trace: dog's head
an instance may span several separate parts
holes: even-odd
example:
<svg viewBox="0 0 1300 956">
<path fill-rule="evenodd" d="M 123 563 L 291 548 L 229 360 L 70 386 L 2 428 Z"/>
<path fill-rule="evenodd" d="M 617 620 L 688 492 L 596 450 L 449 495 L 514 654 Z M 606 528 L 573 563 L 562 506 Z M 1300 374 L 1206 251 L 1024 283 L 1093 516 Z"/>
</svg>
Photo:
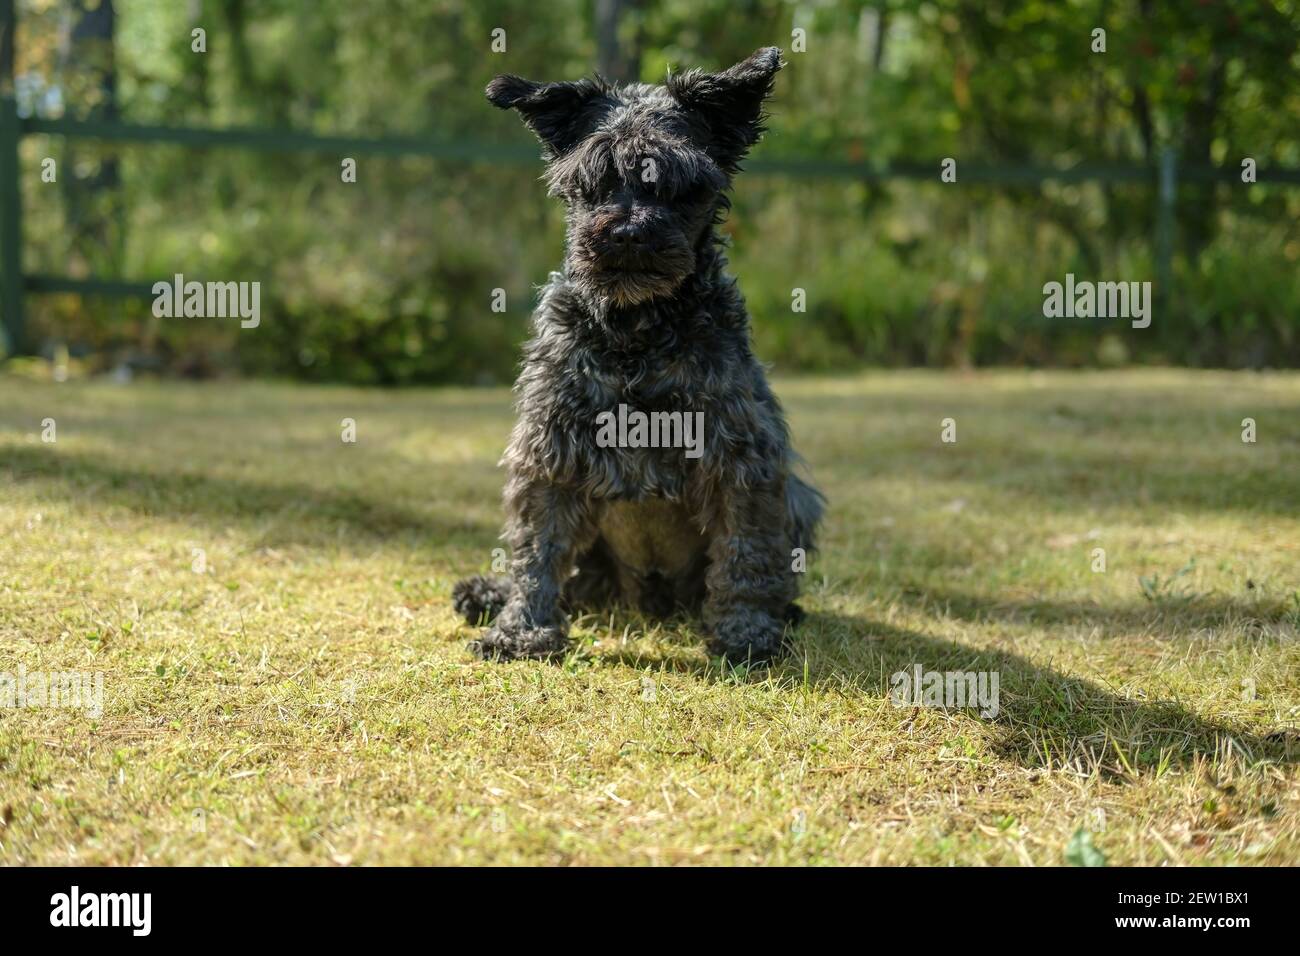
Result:
<svg viewBox="0 0 1300 956">
<path fill-rule="evenodd" d="M 598 79 L 543 84 L 512 75 L 500 75 L 487 86 L 487 97 L 496 107 L 516 109 L 543 145 L 551 194 L 561 197 L 568 206 L 568 268 L 571 278 L 597 300 L 620 308 L 671 295 L 695 269 L 696 250 L 725 204 L 724 194 L 746 153 L 763 132 L 763 104 L 782 65 L 779 49 L 770 46 L 719 74 L 694 70 L 670 76 L 662 87 L 640 84 L 616 87 Z"/>
</svg>

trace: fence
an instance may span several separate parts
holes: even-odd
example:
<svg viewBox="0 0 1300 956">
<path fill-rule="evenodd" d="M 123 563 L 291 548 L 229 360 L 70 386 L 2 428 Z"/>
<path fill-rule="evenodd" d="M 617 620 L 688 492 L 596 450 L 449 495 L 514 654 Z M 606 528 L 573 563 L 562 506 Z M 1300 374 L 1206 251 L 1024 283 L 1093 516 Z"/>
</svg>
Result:
<svg viewBox="0 0 1300 956">
<path fill-rule="evenodd" d="M 20 116 L 13 90 L 13 47 L 16 19 L 13 0 L 0 0 L 0 310 L 9 356 L 29 354 L 34 346 L 25 332 L 24 297 L 29 294 L 66 293 L 124 298 L 151 298 L 153 281 L 24 274 L 22 267 L 23 253 L 20 141 L 28 135 L 49 135 L 122 143 L 166 143 L 197 148 L 225 147 L 275 152 L 324 152 L 344 156 L 362 155 L 417 156 L 470 162 L 537 163 L 537 149 L 466 141 L 450 141 L 430 135 L 377 137 L 331 136 L 284 130 L 188 128 L 75 119 L 46 119 Z M 1081 164 L 1070 167 L 960 163 L 960 182 L 1036 188 L 1048 182 L 1148 183 L 1156 187 L 1155 252 L 1158 291 L 1168 296 L 1171 286 L 1176 201 L 1180 182 L 1240 182 L 1240 168 L 1179 165 L 1174 151 L 1166 149 L 1155 166 L 1099 164 Z M 940 162 L 892 165 L 809 159 L 755 159 L 746 164 L 749 171 L 777 175 L 847 178 L 876 182 L 900 179 L 938 181 Z M 1257 169 L 1256 181 L 1300 185 L 1300 169 Z"/>
</svg>

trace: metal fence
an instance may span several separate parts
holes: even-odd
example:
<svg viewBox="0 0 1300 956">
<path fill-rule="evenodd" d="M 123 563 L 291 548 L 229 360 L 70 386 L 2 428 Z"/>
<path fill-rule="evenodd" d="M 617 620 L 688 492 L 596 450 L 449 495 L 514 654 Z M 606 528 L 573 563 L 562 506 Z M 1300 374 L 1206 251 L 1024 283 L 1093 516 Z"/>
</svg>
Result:
<svg viewBox="0 0 1300 956">
<path fill-rule="evenodd" d="M 325 152 L 341 157 L 357 155 L 418 156 L 457 161 L 520 164 L 537 163 L 537 148 L 445 139 L 432 135 L 369 137 L 319 135 L 290 130 L 178 127 L 89 120 L 25 118 L 19 114 L 12 74 L 15 23 L 13 0 L 0 0 L 0 312 L 9 356 L 27 354 L 35 347 L 26 330 L 23 301 L 28 294 L 62 293 L 123 298 L 151 298 L 154 279 L 129 280 L 110 277 L 84 278 L 24 273 L 23 266 L 21 139 L 36 134 L 123 143 L 164 143 L 198 148 L 227 147 L 273 152 Z M 1171 287 L 1176 202 L 1180 183 L 1240 182 L 1240 168 L 1179 165 L 1173 150 L 1164 151 L 1157 165 L 1080 164 L 1066 168 L 1041 165 L 960 163 L 960 183 L 1036 188 L 1048 182 L 1145 183 L 1155 187 L 1154 246 L 1158 287 L 1167 296 Z M 940 162 L 891 165 L 816 159 L 754 159 L 745 165 L 750 172 L 813 178 L 846 178 L 872 182 L 895 180 L 939 181 Z M 1300 169 L 1257 169 L 1256 182 L 1300 185 Z"/>
</svg>

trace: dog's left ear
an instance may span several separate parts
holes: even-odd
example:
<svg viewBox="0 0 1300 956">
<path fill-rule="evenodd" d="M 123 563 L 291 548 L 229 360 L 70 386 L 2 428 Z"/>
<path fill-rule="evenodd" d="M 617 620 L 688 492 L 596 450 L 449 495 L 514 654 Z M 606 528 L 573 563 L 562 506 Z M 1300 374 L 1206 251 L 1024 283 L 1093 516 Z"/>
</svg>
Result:
<svg viewBox="0 0 1300 956">
<path fill-rule="evenodd" d="M 722 72 L 709 74 L 696 69 L 669 77 L 666 84 L 669 91 L 679 104 L 700 116 L 708 127 L 711 139 L 710 151 L 722 167 L 732 171 L 765 130 L 763 104 L 772 91 L 776 73 L 782 68 L 781 51 L 777 46 L 759 49 L 746 59 Z"/>
<path fill-rule="evenodd" d="M 550 156 L 563 155 L 585 135 L 584 113 L 591 103 L 607 94 L 607 87 L 602 80 L 585 79 L 574 82 L 541 83 L 510 74 L 494 77 L 485 90 L 488 100 L 500 109 L 517 109 L 525 123 L 536 135 Z"/>
</svg>

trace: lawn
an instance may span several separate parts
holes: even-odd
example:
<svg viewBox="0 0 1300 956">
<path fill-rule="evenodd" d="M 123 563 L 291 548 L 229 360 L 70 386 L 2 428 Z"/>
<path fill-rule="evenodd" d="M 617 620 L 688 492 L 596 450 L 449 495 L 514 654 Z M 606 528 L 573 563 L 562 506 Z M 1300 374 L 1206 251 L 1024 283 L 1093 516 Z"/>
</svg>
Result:
<svg viewBox="0 0 1300 956">
<path fill-rule="evenodd" d="M 642 864 L 1300 864 L 1300 375 L 1156 371 L 1093 373 L 872 373 L 840 378 L 777 380 L 797 444 L 831 502 L 821 551 L 808 567 L 797 653 L 771 669 L 733 670 L 707 655 L 691 622 L 652 623 L 626 612 L 578 620 L 572 654 L 562 663 L 483 664 L 464 650 L 474 631 L 453 618 L 448 595 L 458 576 L 490 568 L 499 525 L 500 456 L 512 418 L 505 390 L 366 390 L 267 384 L 57 384 L 0 376 L 0 672 L 103 672 L 103 709 L 0 709 L 0 862 L 11 864 L 489 863 Z M 995 671 L 1001 683 L 998 713 L 895 705 L 890 676 L 920 664 L 926 671 Z M 1254 419 L 1258 440 L 1242 442 L 1243 418 Z M 956 442 L 941 441 L 943 419 L 955 419 Z M 342 441 L 343 419 L 355 420 L 356 443 Z"/>
</svg>

